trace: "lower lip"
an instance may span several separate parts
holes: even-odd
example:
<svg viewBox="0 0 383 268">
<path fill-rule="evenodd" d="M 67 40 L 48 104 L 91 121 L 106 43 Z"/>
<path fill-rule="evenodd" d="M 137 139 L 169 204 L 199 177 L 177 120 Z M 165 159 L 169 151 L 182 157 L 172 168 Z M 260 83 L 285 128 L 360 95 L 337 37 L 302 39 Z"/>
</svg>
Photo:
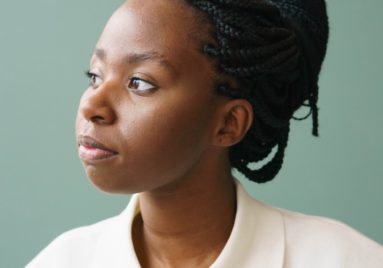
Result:
<svg viewBox="0 0 383 268">
<path fill-rule="evenodd" d="M 112 152 L 96 148 L 92 147 L 86 147 L 82 145 L 80 145 L 78 151 L 80 159 L 87 161 L 104 160 L 112 158 L 116 156 L 117 154 Z"/>
</svg>

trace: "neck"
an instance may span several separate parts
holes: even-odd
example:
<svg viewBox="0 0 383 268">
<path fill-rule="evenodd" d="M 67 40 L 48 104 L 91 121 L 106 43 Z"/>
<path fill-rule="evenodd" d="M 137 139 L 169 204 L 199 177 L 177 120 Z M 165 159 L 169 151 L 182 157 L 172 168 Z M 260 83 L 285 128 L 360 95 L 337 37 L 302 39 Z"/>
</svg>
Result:
<svg viewBox="0 0 383 268">
<path fill-rule="evenodd" d="M 168 188 L 155 191 L 141 193 L 139 198 L 141 214 L 136 218 L 134 236 L 137 254 L 146 267 L 155 266 L 154 263 L 170 266 L 186 267 L 184 263 L 188 262 L 193 265 L 204 263 L 211 263 L 216 259 L 226 243 L 233 227 L 236 209 L 235 185 L 230 172 L 230 165 L 225 169 L 218 165 L 214 165 L 222 168 L 215 171 L 198 172 L 198 176 L 194 176 Z"/>
</svg>

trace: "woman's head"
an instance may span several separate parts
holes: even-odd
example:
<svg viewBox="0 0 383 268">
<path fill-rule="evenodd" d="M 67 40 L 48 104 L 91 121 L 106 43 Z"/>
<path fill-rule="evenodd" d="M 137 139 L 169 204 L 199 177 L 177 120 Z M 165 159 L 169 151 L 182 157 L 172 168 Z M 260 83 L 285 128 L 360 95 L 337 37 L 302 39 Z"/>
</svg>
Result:
<svg viewBox="0 0 383 268">
<path fill-rule="evenodd" d="M 288 122 L 294 110 L 298 108 L 307 96 L 302 87 L 306 81 L 300 78 L 300 47 L 296 41 L 296 34 L 289 23 L 280 16 L 277 9 L 261 1 L 240 1 L 128 0 L 116 11 L 108 22 L 95 48 L 90 68 L 91 85 L 82 97 L 76 123 L 76 130 L 79 142 L 89 146 L 89 141 L 82 136 L 90 136 L 118 154 L 101 160 L 89 159 L 95 151 L 81 151 L 87 173 L 94 183 L 103 190 L 113 192 L 138 192 L 157 188 L 205 171 L 228 159 L 229 151 L 231 164 L 254 181 L 265 181 L 273 178 L 279 170 L 288 133 Z M 243 168 L 247 163 L 257 161 L 265 157 L 277 143 L 281 149 L 277 155 L 278 161 L 265 171 L 251 173 L 257 175 L 252 176 Z M 242 12 L 244 16 L 240 19 L 234 17 Z M 242 29 L 240 25 L 250 22 Z"/>
</svg>

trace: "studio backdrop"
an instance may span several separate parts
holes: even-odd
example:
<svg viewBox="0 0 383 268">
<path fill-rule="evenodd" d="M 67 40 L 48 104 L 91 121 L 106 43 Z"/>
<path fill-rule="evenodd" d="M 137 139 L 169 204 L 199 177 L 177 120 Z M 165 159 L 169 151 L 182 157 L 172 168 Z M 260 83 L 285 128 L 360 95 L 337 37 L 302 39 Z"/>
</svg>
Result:
<svg viewBox="0 0 383 268">
<path fill-rule="evenodd" d="M 65 0 L 37 0 L 33 1 L 0 1 L 0 179 L 0 267 L 22 267 L 55 237 L 66 230 L 82 225 L 86 225 L 117 214 L 127 205 L 130 196 L 112 195 L 103 193 L 93 187 L 88 180 L 78 159 L 74 133 L 74 123 L 79 98 L 89 83 L 83 72 L 89 67 L 90 56 L 104 25 L 111 14 L 120 4 L 121 0 Z M 292 121 L 290 137 L 283 168 L 274 181 L 263 185 L 257 185 L 241 179 L 252 195 L 272 205 L 306 213 L 330 217 L 344 222 L 382 244 L 383 242 L 383 68 L 382 0 L 359 1 L 355 0 L 342 1 L 327 0 L 331 28 L 328 52 L 320 78 L 319 105 L 319 139 L 311 135 L 311 119 L 302 122 Z M 307 111 L 301 110 L 299 115 L 304 115 Z"/>
</svg>

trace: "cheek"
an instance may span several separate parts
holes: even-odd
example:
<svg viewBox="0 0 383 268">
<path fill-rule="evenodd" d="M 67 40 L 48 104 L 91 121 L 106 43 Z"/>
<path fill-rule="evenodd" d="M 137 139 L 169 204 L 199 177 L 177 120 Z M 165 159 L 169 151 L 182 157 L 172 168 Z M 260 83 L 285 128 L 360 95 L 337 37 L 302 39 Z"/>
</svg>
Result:
<svg viewBox="0 0 383 268">
<path fill-rule="evenodd" d="M 206 140 L 205 138 L 208 126 L 208 116 L 199 109 L 194 110 L 186 106 L 180 107 L 175 107 L 170 105 L 161 107 L 154 107 L 147 109 L 142 109 L 131 115 L 132 120 L 123 125 L 127 127 L 122 130 L 127 143 L 127 150 L 129 150 L 129 145 L 140 151 L 139 155 L 151 155 L 159 160 L 166 158 L 178 158 L 176 156 L 193 150 L 196 146 L 202 146 Z"/>
<path fill-rule="evenodd" d="M 131 113 L 126 123 L 120 124 L 125 127 L 121 129 L 122 136 L 124 141 L 119 144 L 124 144 L 123 161 L 122 165 L 126 173 L 143 183 L 147 182 L 149 188 L 165 183 L 169 182 L 184 175 L 197 160 L 206 147 L 208 143 L 207 139 L 209 131 L 209 117 L 202 109 L 192 109 L 185 105 L 176 107 L 169 106 L 153 107 L 146 109 L 141 109 Z"/>
<path fill-rule="evenodd" d="M 80 129 L 81 123 L 83 120 L 79 113 L 79 111 L 78 111 L 76 116 L 75 123 L 75 133 L 77 137 L 80 133 Z"/>
</svg>

